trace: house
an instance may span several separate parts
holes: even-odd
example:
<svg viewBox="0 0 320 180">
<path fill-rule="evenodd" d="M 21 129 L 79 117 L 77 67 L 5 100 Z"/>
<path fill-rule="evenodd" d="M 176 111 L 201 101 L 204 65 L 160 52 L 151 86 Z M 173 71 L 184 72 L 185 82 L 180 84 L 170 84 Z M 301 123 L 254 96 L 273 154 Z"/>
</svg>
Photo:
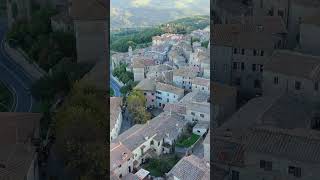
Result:
<svg viewBox="0 0 320 180">
<path fill-rule="evenodd" d="M 174 103 L 179 101 L 184 95 L 184 89 L 179 88 L 172 85 L 159 82 L 157 82 L 156 85 L 156 102 L 157 102 L 156 106 L 160 108 L 164 108 L 164 106 L 168 103 Z"/>
<path fill-rule="evenodd" d="M 229 176 L 239 180 L 254 179 L 297 179 L 314 180 L 318 178 L 319 174 L 318 170 L 319 166 L 318 159 L 319 154 L 317 150 L 319 142 L 319 132 L 313 130 L 303 129 L 285 129 L 270 127 L 257 127 L 246 130 L 238 141 L 231 140 L 231 137 L 220 137 L 215 138 L 215 144 L 214 159 L 213 163 L 227 171 Z"/>
<path fill-rule="evenodd" d="M 153 46 L 158 45 L 168 44 L 169 45 L 174 45 L 181 41 L 185 41 L 187 39 L 183 36 L 185 35 L 173 34 L 165 33 L 167 34 L 163 34 L 160 36 L 156 36 L 152 37 L 152 44 Z"/>
<path fill-rule="evenodd" d="M 56 32 L 58 31 L 67 32 L 73 33 L 73 29 L 74 27 L 72 19 L 67 12 L 62 12 L 52 17 L 51 18 L 51 26 L 53 31 Z"/>
<path fill-rule="evenodd" d="M 318 85 L 319 83 L 320 73 L 319 69 L 320 65 L 320 57 L 314 56 L 286 50 L 280 51 L 275 51 L 270 60 L 267 64 L 266 62 L 263 75 L 264 82 L 263 83 L 263 95 L 277 95 L 285 93 L 292 93 L 301 98 L 302 99 L 316 102 L 319 101 L 320 94 Z"/>
<path fill-rule="evenodd" d="M 133 171 L 133 163 L 134 157 L 132 151 L 130 150 L 124 145 L 120 142 L 121 143 L 111 143 L 110 146 L 110 172 L 114 175 L 112 176 L 121 178 L 130 173 Z"/>
<path fill-rule="evenodd" d="M 187 60 L 185 56 L 184 57 L 182 49 L 177 46 L 173 46 L 170 51 L 169 50 L 168 57 L 169 61 L 173 62 L 175 66 L 177 66 L 179 68 L 187 66 Z"/>
<path fill-rule="evenodd" d="M 213 10 L 215 13 L 215 15 L 219 18 L 219 22 L 214 22 L 217 23 L 227 24 L 235 17 L 244 15 L 245 16 L 247 16 L 252 15 L 251 4 L 244 2 L 249 2 L 249 1 L 229 0 L 215 0 L 213 6 Z"/>
<path fill-rule="evenodd" d="M 297 97 L 293 94 L 284 94 L 277 96 L 264 96 L 252 99 L 248 103 L 243 106 L 235 113 L 223 124 L 218 128 L 223 129 L 227 129 L 231 132 L 235 131 L 239 131 L 242 129 L 248 129 L 254 127 L 266 126 L 270 126 L 278 128 L 289 129 L 301 128 L 310 129 L 316 129 L 319 125 L 318 118 L 317 120 L 318 115 L 316 110 L 316 106 L 312 103 L 304 101 Z"/>
<path fill-rule="evenodd" d="M 130 64 L 131 62 L 131 58 L 130 58 L 128 53 L 114 53 L 116 54 L 112 54 L 111 57 L 111 70 L 115 69 L 117 67 L 121 64 Z"/>
<path fill-rule="evenodd" d="M 134 87 L 134 90 L 137 90 L 142 91 L 146 99 L 146 105 L 149 109 L 150 107 L 155 108 L 157 106 L 156 102 L 156 81 L 152 79 L 144 79 L 138 83 L 137 86 Z"/>
<path fill-rule="evenodd" d="M 120 97 L 110 97 L 110 139 L 111 141 L 116 138 L 119 134 L 122 122 L 122 98 Z"/>
<path fill-rule="evenodd" d="M 33 113 L 12 113 L 6 112 L 4 113 L 0 113 L 0 155 L 0 179 L 18 179 L 33 180 L 39 178 L 38 156 L 37 149 L 40 144 L 39 127 L 40 129 L 40 120 L 42 116 L 41 114 Z"/>
<path fill-rule="evenodd" d="M 197 39 L 201 40 L 199 41 L 202 42 L 209 41 L 210 37 L 210 29 L 209 31 L 205 29 L 203 30 L 200 29 L 192 31 L 190 35 L 194 38 Z"/>
<path fill-rule="evenodd" d="M 304 18 L 315 15 L 319 12 L 320 2 L 312 0 L 280 0 L 282 1 L 274 0 L 253 0 L 253 16 L 257 17 L 266 15 L 271 16 L 280 16 L 283 20 L 288 30 L 288 48 L 295 48 L 299 42 L 299 35 L 300 29 L 299 27 Z"/>
<path fill-rule="evenodd" d="M 200 102 L 190 102 L 190 103 L 186 105 L 186 120 L 187 120 L 192 123 L 203 121 L 210 122 L 210 103 L 206 102 L 198 103 Z"/>
<path fill-rule="evenodd" d="M 146 51 L 144 55 L 151 58 L 156 60 L 156 63 L 157 65 L 162 64 L 167 60 L 167 56 L 169 51 L 171 47 L 171 45 L 161 44 L 163 45 L 157 45 L 151 46 L 150 50 Z"/>
<path fill-rule="evenodd" d="M 206 180 L 210 179 L 210 167 L 209 163 L 207 163 L 202 159 L 198 158 L 197 156 L 191 155 L 190 156 L 186 156 L 181 159 L 166 175 L 167 179 L 170 180 Z"/>
<path fill-rule="evenodd" d="M 210 94 L 208 93 L 204 93 L 200 91 L 194 91 L 187 94 L 178 102 L 174 103 L 170 103 L 166 104 L 163 110 L 167 112 L 174 112 L 179 114 L 185 117 L 185 119 L 188 119 L 187 114 L 187 104 L 194 102 L 199 103 L 204 103 L 204 105 L 204 106 L 208 106 L 205 103 L 207 103 L 209 99 Z"/>
<path fill-rule="evenodd" d="M 263 26 L 239 25 L 228 24 L 226 25 L 215 25 L 214 31 L 213 50 L 213 54 L 216 55 L 212 57 L 213 63 L 213 77 L 214 81 L 238 87 L 240 93 L 247 97 L 254 96 L 262 93 L 262 74 L 264 65 L 272 54 L 275 48 L 280 47 L 282 40 L 277 36 L 275 36 L 267 31 L 267 28 Z"/>
<path fill-rule="evenodd" d="M 72 0 L 70 10 L 70 14 L 74 22 L 74 29 L 76 38 L 77 56 L 77 62 L 85 62 L 94 63 L 100 60 L 106 60 L 107 58 L 106 50 L 107 34 L 107 15 L 108 17 L 106 1 L 100 0 L 89 0 L 91 1 L 83 0 Z M 91 12 L 89 16 L 87 12 Z"/>
<path fill-rule="evenodd" d="M 181 88 L 185 89 L 187 91 L 191 91 L 192 87 L 192 79 L 196 77 L 197 75 L 198 74 L 190 69 L 192 68 L 188 68 L 184 67 L 186 68 L 174 69 L 173 72 L 173 84 L 178 87 Z"/>
<path fill-rule="evenodd" d="M 237 105 L 237 92 L 236 88 L 228 85 L 212 82 L 212 90 L 211 88 L 212 96 L 212 104 L 211 102 L 212 107 L 210 107 L 214 110 L 212 110 L 213 114 L 211 118 L 214 119 L 210 122 L 212 122 L 214 127 L 218 127 L 219 126 L 236 111 Z"/>
<path fill-rule="evenodd" d="M 192 79 L 192 91 L 202 91 L 208 93 L 210 93 L 210 80 L 205 78 L 195 77 L 196 78 Z"/>
<path fill-rule="evenodd" d="M 210 146 L 210 130 L 209 130 L 203 142 L 204 154 L 204 161 L 205 159 L 208 163 L 210 160 L 210 153 L 211 155 Z"/>
<path fill-rule="evenodd" d="M 159 64 L 161 65 L 150 66 L 149 72 L 146 74 L 146 78 L 153 79 L 157 80 L 155 81 L 160 81 L 168 84 L 172 84 L 173 78 L 173 67 L 170 66 L 166 64 Z"/>
<path fill-rule="evenodd" d="M 194 47 L 194 52 L 190 54 L 189 66 L 194 67 L 192 68 L 196 69 L 196 72 L 198 72 L 198 76 L 203 76 L 210 77 L 208 72 L 204 73 L 205 70 L 210 70 L 209 66 L 204 65 L 206 64 L 210 64 L 210 54 L 209 50 L 203 47 Z M 204 75 L 205 74 L 207 75 Z"/>
<path fill-rule="evenodd" d="M 125 157 L 130 159 L 129 163 L 127 159 L 123 159 L 122 155 L 123 153 L 117 150 L 111 150 L 110 158 L 112 156 L 114 162 L 118 162 L 127 164 L 130 163 L 130 165 L 124 167 L 123 165 L 115 164 L 111 170 L 114 172 L 123 172 L 120 174 L 123 176 L 127 175 L 132 168 L 127 168 L 132 166 L 134 170 L 138 170 L 141 164 L 145 162 L 145 160 L 151 157 L 158 156 L 164 153 L 168 153 L 172 151 L 174 147 L 174 144 L 177 139 L 184 130 L 186 126 L 186 122 L 184 121 L 184 117 L 173 113 L 170 114 L 166 112 L 161 113 L 161 114 L 149 121 L 145 124 L 137 124 L 118 136 L 118 137 L 111 142 L 125 147 L 125 153 L 129 155 Z M 114 156 L 113 153 L 119 154 Z M 117 176 L 121 175 L 118 173 Z"/>
<path fill-rule="evenodd" d="M 207 133 L 208 130 L 210 125 L 210 122 L 206 121 L 200 121 L 196 123 L 192 130 L 193 133 L 198 135 L 201 136 L 202 136 Z"/>
<path fill-rule="evenodd" d="M 320 43 L 318 39 L 320 39 L 320 37 L 318 36 L 320 32 L 320 15 L 313 15 L 315 16 L 310 16 L 303 19 L 301 24 L 300 25 L 300 38 L 299 45 L 301 49 L 301 51 L 308 54 L 320 56 L 320 51 L 319 46 L 320 48 Z"/>
<path fill-rule="evenodd" d="M 132 71 L 134 75 L 134 81 L 140 81 L 144 79 L 145 79 L 146 75 L 149 71 L 150 67 L 156 65 L 156 63 L 154 59 L 151 59 L 147 57 L 141 56 L 137 56 L 139 57 L 134 57 L 132 61 Z"/>
</svg>

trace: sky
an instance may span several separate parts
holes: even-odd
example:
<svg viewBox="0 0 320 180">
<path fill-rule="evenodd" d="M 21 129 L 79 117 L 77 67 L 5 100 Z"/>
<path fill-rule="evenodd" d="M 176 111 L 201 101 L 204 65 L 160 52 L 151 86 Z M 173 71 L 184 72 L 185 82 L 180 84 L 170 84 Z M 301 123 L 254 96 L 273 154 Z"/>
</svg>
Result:
<svg viewBox="0 0 320 180">
<path fill-rule="evenodd" d="M 146 8 L 165 9 L 169 9 L 167 8 L 174 9 L 197 9 L 199 12 L 199 14 L 205 14 L 209 13 L 210 9 L 210 0 L 111 0 L 111 8 L 115 7 L 120 8 L 118 7 L 125 8 Z M 203 11 L 203 13 L 200 12 Z"/>
</svg>

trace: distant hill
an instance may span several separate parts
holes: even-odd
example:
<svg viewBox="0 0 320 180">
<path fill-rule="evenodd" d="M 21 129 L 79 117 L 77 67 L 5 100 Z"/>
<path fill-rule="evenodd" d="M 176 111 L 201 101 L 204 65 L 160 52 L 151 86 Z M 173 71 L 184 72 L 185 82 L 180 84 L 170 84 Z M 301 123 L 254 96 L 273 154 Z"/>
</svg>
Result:
<svg viewBox="0 0 320 180">
<path fill-rule="evenodd" d="M 159 35 L 163 34 L 167 32 L 172 33 L 177 33 L 182 34 L 189 33 L 194 30 L 203 29 L 210 25 L 210 16 L 192 16 L 194 17 L 189 17 L 175 20 L 155 26 L 146 28 L 125 28 L 121 30 L 111 32 L 111 38 L 110 47 L 112 51 L 123 52 L 127 52 L 129 45 L 130 45 L 134 48 L 142 48 L 150 45 L 153 36 Z"/>
<path fill-rule="evenodd" d="M 209 15 L 210 11 L 210 0 L 146 0 L 111 0 L 111 9 L 110 13 L 111 23 L 111 29 L 113 30 L 121 28 L 147 27 L 161 24 L 167 22 L 186 17 L 200 15 Z"/>
</svg>

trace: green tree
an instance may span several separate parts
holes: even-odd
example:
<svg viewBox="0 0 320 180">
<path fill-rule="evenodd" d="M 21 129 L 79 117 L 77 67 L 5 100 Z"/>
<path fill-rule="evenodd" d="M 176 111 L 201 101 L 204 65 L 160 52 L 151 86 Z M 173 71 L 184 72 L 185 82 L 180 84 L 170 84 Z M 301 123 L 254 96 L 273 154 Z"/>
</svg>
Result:
<svg viewBox="0 0 320 180">
<path fill-rule="evenodd" d="M 137 124 L 143 124 L 147 122 L 147 121 L 151 119 L 151 115 L 148 111 L 147 113 L 145 106 L 146 106 L 146 100 L 142 92 L 141 91 L 133 90 L 127 98 L 127 106 L 129 111 L 133 116 L 134 122 Z"/>
<path fill-rule="evenodd" d="M 102 179 L 106 178 L 107 166 L 107 156 L 106 143 L 108 139 L 106 131 L 107 127 L 107 123 L 106 119 L 107 115 L 105 110 L 106 108 L 105 96 L 94 88 L 94 87 L 82 82 L 80 83 L 76 83 L 66 101 L 58 111 L 54 119 L 56 123 L 54 125 L 58 148 L 65 160 L 67 167 L 76 170 L 80 172 L 80 177 L 86 179 Z"/>
</svg>

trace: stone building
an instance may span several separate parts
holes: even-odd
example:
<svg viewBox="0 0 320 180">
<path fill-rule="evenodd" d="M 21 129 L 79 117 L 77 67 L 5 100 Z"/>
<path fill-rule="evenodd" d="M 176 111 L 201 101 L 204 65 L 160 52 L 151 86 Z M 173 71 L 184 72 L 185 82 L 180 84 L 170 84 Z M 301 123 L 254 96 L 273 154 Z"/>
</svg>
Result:
<svg viewBox="0 0 320 180">
<path fill-rule="evenodd" d="M 303 54 L 296 52 L 285 50 L 277 51 L 271 56 L 270 61 L 265 64 L 263 75 L 263 95 L 280 95 L 284 93 L 290 93 L 294 94 L 301 99 L 316 102 L 320 102 L 319 78 L 320 80 L 320 57 Z"/>
<path fill-rule="evenodd" d="M 99 0 L 72 0 L 70 8 L 70 14 L 74 21 L 74 29 L 76 38 L 77 54 L 77 62 L 85 62 L 94 63 L 100 60 L 107 60 L 106 56 L 107 28 L 107 6 L 105 1 Z"/>
</svg>

